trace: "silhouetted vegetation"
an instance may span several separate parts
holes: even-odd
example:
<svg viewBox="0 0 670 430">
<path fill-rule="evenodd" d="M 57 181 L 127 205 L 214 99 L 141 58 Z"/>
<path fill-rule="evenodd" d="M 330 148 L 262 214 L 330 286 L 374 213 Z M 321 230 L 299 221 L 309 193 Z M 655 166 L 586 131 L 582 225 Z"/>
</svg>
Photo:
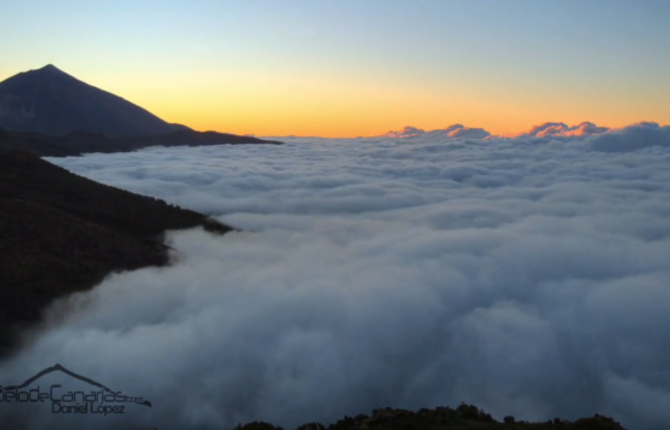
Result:
<svg viewBox="0 0 670 430">
<path fill-rule="evenodd" d="M 86 179 L 28 153 L 19 151 L 0 154 L 0 270 L 0 355 L 15 343 L 14 335 L 20 328 L 39 320 L 42 310 L 55 299 L 73 292 L 89 289 L 114 271 L 131 270 L 149 266 L 160 266 L 168 263 L 168 247 L 162 244 L 162 237 L 165 231 L 203 226 L 207 231 L 219 234 L 227 233 L 231 228 L 194 211 L 183 209 L 154 198 L 142 196 Z"/>
<path fill-rule="evenodd" d="M 467 430 L 558 430 L 626 430 L 621 425 L 612 419 L 597 414 L 590 418 L 584 418 L 573 422 L 557 419 L 539 423 L 534 423 L 518 421 L 511 416 L 506 416 L 502 423 L 495 420 L 487 413 L 473 405 L 462 404 L 455 409 L 448 407 L 439 407 L 435 409 L 422 409 L 417 412 L 399 409 L 386 408 L 373 410 L 372 416 L 358 415 L 354 418 L 346 417 L 327 427 L 318 423 L 310 423 L 299 426 L 296 430 Z M 255 422 L 242 426 L 237 426 L 234 430 L 284 430 L 268 423 L 260 422 Z"/>
</svg>

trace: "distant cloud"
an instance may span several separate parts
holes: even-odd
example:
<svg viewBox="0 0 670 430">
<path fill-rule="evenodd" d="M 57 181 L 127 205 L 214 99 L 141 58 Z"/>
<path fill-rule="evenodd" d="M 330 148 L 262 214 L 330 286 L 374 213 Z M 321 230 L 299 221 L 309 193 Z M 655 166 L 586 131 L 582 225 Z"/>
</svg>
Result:
<svg viewBox="0 0 670 430">
<path fill-rule="evenodd" d="M 443 137 L 323 140 L 293 138 L 282 146 L 232 146 L 185 148 L 154 148 L 132 153 L 54 159 L 58 164 L 91 178 L 213 214 L 246 231 L 215 238 L 196 230 L 169 234 L 169 243 L 178 250 L 175 266 L 112 275 L 92 292 L 76 295 L 51 310 L 51 321 L 16 358 L 0 365 L 0 381 L 9 383 L 56 363 L 129 392 L 141 394 L 152 400 L 153 411 L 134 410 L 121 417 L 55 416 L 0 405 L 0 427 L 42 430 L 62 424 L 72 429 L 115 429 L 131 420 L 144 428 L 230 428 L 241 421 L 268 420 L 290 428 L 312 420 L 327 422 L 383 406 L 414 408 L 473 402 L 500 418 L 507 413 L 526 420 L 569 419 L 600 413 L 613 416 L 631 430 L 670 428 L 670 338 L 666 333 L 670 322 L 670 141 L 668 127 L 640 123 L 627 128 L 586 135 L 447 140 Z"/>
<path fill-rule="evenodd" d="M 426 134 L 425 130 L 410 126 L 406 126 L 400 131 L 390 131 L 384 135 L 379 137 L 399 138 L 403 138 L 418 137 L 423 136 Z"/>
<path fill-rule="evenodd" d="M 428 131 L 419 128 L 408 126 L 399 131 L 391 131 L 377 138 L 405 139 L 420 138 L 425 141 L 433 141 L 462 139 L 493 140 L 497 138 L 512 139 L 519 141 L 526 137 L 537 138 L 568 138 L 595 137 L 590 140 L 572 140 L 576 142 L 589 142 L 592 149 L 607 152 L 621 152 L 649 146 L 668 146 L 669 125 L 662 127 L 655 123 L 643 122 L 619 129 L 612 129 L 605 127 L 600 127 L 588 121 L 571 127 L 564 123 L 548 122 L 541 125 L 535 126 L 525 133 L 509 136 L 495 136 L 483 129 L 466 127 L 460 124 L 456 124 L 444 129 Z"/>
<path fill-rule="evenodd" d="M 590 122 L 584 122 L 578 125 L 571 127 L 564 123 L 555 123 L 550 122 L 534 127 L 531 130 L 523 135 L 535 137 L 563 137 L 584 136 L 603 133 L 608 131 L 609 129 L 605 127 L 599 127 Z"/>
<path fill-rule="evenodd" d="M 643 122 L 618 130 L 611 130 L 607 133 L 601 134 L 592 138 L 587 140 L 590 147 L 595 150 L 606 152 L 627 152 L 655 146 L 666 147 L 670 147 L 670 126 L 662 127 L 655 123 Z"/>
<path fill-rule="evenodd" d="M 444 129 L 440 129 L 429 131 L 409 126 L 399 131 L 391 131 L 379 137 L 386 138 L 433 138 L 456 139 L 490 139 L 504 136 L 496 136 L 481 128 L 472 128 L 466 127 L 460 124 L 456 124 Z M 551 137 L 575 137 L 595 135 L 604 133 L 611 130 L 606 127 L 600 127 L 595 124 L 590 122 L 586 122 L 573 126 L 569 126 L 564 123 L 548 122 L 541 125 L 535 126 L 527 132 L 511 136 L 512 137 L 534 137 L 538 138 Z"/>
<path fill-rule="evenodd" d="M 435 138 L 457 139 L 460 138 L 483 139 L 492 135 L 485 130 L 480 128 L 469 128 L 460 124 L 456 124 L 444 129 L 440 129 L 428 131 L 409 126 L 400 131 L 391 131 L 380 137 L 393 138 L 412 138 L 416 137 Z"/>
</svg>

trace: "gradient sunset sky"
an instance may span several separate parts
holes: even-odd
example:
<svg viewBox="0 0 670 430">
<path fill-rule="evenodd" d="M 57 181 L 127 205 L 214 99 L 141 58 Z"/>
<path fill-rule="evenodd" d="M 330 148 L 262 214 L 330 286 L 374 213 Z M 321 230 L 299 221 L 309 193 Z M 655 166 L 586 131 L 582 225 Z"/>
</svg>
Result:
<svg viewBox="0 0 670 430">
<path fill-rule="evenodd" d="M 670 124 L 670 0 L 239 0 L 235 1 L 173 0 L 22 0 L 0 4 L 0 81 L 21 72 L 52 64 L 82 80 L 139 104 L 167 121 L 185 124 L 198 130 L 214 130 L 240 134 L 322 136 L 333 137 L 377 135 L 409 125 L 427 129 L 442 128 L 455 123 L 484 128 L 495 134 L 517 133 L 551 120 L 574 124 L 589 120 L 603 126 L 618 127 L 641 121 Z"/>
</svg>

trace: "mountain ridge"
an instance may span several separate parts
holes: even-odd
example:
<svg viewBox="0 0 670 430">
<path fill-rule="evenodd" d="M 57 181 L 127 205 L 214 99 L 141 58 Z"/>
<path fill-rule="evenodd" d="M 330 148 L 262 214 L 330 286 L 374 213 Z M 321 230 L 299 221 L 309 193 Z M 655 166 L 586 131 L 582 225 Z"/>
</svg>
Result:
<svg viewBox="0 0 670 430">
<path fill-rule="evenodd" d="M 46 134 L 65 134 L 78 130 L 85 130 L 111 136 L 149 135 L 164 134 L 190 128 L 177 124 L 170 124 L 143 108 L 121 97 L 82 81 L 49 64 L 41 68 L 18 73 L 0 83 L 0 127 L 14 132 L 32 132 Z"/>
<path fill-rule="evenodd" d="M 261 139 L 257 138 L 210 131 L 206 132 L 200 132 L 188 129 L 174 131 L 164 135 L 153 135 L 118 137 L 110 137 L 102 134 L 80 130 L 74 131 L 64 135 L 50 135 L 34 133 L 23 133 L 11 132 L 0 128 L 0 151 L 20 150 L 27 151 L 39 156 L 61 157 L 66 156 L 77 156 L 92 152 L 103 153 L 128 152 L 152 146 L 205 146 L 227 144 L 281 144 L 281 142 Z"/>
</svg>

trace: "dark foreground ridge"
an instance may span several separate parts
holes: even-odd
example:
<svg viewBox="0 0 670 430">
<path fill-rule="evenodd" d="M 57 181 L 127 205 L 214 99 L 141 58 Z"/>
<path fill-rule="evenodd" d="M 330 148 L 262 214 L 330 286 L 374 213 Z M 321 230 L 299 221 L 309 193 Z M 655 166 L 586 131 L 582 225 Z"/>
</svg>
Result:
<svg viewBox="0 0 670 430">
<path fill-rule="evenodd" d="M 119 137 L 110 137 L 100 134 L 82 131 L 73 132 L 66 135 L 51 135 L 31 133 L 18 133 L 0 129 L 0 152 L 14 150 L 26 151 L 42 157 L 47 156 L 55 157 L 72 156 L 77 156 L 87 153 L 105 153 L 128 152 L 154 146 L 163 146 L 167 147 L 180 146 L 209 146 L 227 144 L 281 144 L 281 142 L 263 140 L 253 137 L 213 132 L 199 132 L 191 130 L 181 130 L 162 135 L 154 135 Z"/>
<path fill-rule="evenodd" d="M 505 417 L 503 422 L 496 421 L 488 414 L 472 405 L 462 404 L 458 408 L 441 407 L 434 409 L 422 409 L 417 412 L 393 408 L 375 409 L 370 416 L 362 414 L 355 417 L 346 417 L 327 427 L 319 423 L 308 423 L 301 426 L 296 430 L 498 430 L 594 430 L 627 430 L 618 423 L 612 419 L 597 414 L 590 418 L 583 418 L 572 422 L 558 418 L 544 422 L 534 423 L 518 421 L 512 416 Z M 238 426 L 234 430 L 285 430 L 281 427 L 276 427 L 271 424 L 263 422 L 256 422 Z"/>
<path fill-rule="evenodd" d="M 0 357 L 16 345 L 15 334 L 20 330 L 39 321 L 44 308 L 56 299 L 74 292 L 90 289 L 112 272 L 137 269 L 149 266 L 163 266 L 169 263 L 168 247 L 161 243 L 166 230 L 186 229 L 201 226 L 213 233 L 223 234 L 233 229 L 199 213 L 181 208 L 156 199 L 135 194 L 83 178 L 27 152 L 13 151 L 0 154 L 0 257 Z"/>
</svg>

